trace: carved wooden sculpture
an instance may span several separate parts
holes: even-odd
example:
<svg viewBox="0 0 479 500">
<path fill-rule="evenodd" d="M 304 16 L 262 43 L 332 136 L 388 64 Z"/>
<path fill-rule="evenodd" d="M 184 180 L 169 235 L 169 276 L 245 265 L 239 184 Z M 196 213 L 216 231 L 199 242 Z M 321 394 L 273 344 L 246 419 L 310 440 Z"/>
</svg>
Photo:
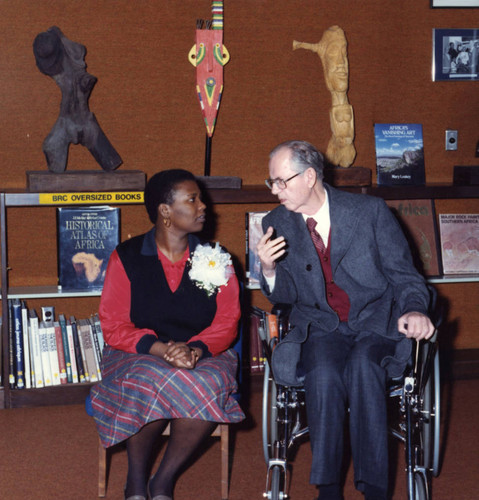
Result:
<svg viewBox="0 0 479 500">
<path fill-rule="evenodd" d="M 33 45 L 33 49 L 37 66 L 41 72 L 53 79 L 61 89 L 62 97 L 59 116 L 51 131 L 43 143 L 43 150 L 46 157 L 48 168 L 51 172 L 59 173 L 64 172 L 67 166 L 69 144 L 81 144 L 86 147 L 104 170 L 110 171 L 115 169 L 123 162 L 101 129 L 94 114 L 89 110 L 88 100 L 97 78 L 87 72 L 84 60 L 86 49 L 83 45 L 72 41 L 65 37 L 59 28 L 54 26 L 36 36 Z"/>
<path fill-rule="evenodd" d="M 353 107 L 349 104 L 347 95 L 349 75 L 347 53 L 347 44 L 344 32 L 339 26 L 333 26 L 325 31 L 320 41 L 315 44 L 293 41 L 293 49 L 304 48 L 317 53 L 322 61 L 326 85 L 331 93 L 332 103 L 330 114 L 331 129 L 333 133 L 327 148 L 326 157 L 331 164 L 344 167 L 350 167 L 355 159 L 356 153 L 353 142 L 354 136 L 354 120 Z"/>
</svg>

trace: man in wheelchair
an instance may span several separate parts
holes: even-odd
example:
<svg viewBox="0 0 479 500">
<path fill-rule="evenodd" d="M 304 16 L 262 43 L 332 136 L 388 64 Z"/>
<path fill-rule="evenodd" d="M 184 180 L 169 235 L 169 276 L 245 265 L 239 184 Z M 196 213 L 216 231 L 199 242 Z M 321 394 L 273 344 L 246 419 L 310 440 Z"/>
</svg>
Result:
<svg viewBox="0 0 479 500">
<path fill-rule="evenodd" d="M 319 499 L 342 499 L 341 476 L 344 422 L 348 406 L 355 486 L 369 500 L 388 499 L 388 438 L 386 384 L 387 378 L 401 376 L 411 355 L 411 339 L 428 339 L 434 334 L 434 327 L 428 316 L 430 297 L 424 278 L 415 269 L 407 242 L 396 219 L 382 199 L 337 190 L 323 182 L 323 156 L 309 142 L 289 141 L 278 145 L 270 154 L 268 185 L 282 204 L 263 219 L 264 234 L 257 248 L 262 267 L 261 289 L 273 304 L 291 304 L 290 323 L 293 329 L 273 350 L 272 367 L 276 383 L 292 387 L 304 385 L 312 454 L 311 483 L 319 486 Z"/>
</svg>

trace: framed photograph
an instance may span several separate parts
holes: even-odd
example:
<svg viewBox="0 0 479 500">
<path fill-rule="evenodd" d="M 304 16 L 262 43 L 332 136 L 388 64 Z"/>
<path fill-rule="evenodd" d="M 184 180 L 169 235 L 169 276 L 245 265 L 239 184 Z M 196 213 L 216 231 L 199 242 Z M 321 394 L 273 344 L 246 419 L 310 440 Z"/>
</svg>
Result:
<svg viewBox="0 0 479 500">
<path fill-rule="evenodd" d="M 479 28 L 475 29 L 433 29 L 433 56 L 432 75 L 433 81 L 475 81 L 479 80 Z"/>
<path fill-rule="evenodd" d="M 479 0 L 431 0 L 431 8 L 464 8 L 479 7 Z"/>
</svg>

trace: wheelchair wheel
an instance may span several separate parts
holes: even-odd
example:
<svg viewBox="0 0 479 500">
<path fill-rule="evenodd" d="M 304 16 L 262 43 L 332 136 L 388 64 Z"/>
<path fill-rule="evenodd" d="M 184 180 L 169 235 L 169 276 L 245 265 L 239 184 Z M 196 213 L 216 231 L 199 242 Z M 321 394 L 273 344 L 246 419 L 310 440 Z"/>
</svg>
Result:
<svg viewBox="0 0 479 500">
<path fill-rule="evenodd" d="M 263 386 L 262 417 L 262 437 L 264 457 L 266 463 L 268 466 L 270 458 L 273 458 L 273 443 L 278 439 L 277 418 L 277 407 L 276 403 L 277 399 L 277 390 L 275 382 L 273 380 L 270 368 L 268 363 L 265 363 Z"/>
<path fill-rule="evenodd" d="M 428 500 L 429 497 L 427 487 L 426 481 L 422 474 L 417 472 L 416 472 L 414 476 L 414 481 L 415 495 L 414 500 Z"/>
<path fill-rule="evenodd" d="M 286 498 L 285 489 L 286 485 L 285 484 L 285 477 L 283 469 L 278 466 L 274 466 L 271 471 L 271 483 L 270 500 L 282 500 Z"/>
<path fill-rule="evenodd" d="M 426 470 L 430 471 L 435 478 L 439 475 L 440 441 L 440 416 L 441 411 L 440 400 L 440 380 L 439 357 L 437 346 L 434 344 L 428 344 L 426 349 L 434 349 L 430 373 L 425 375 L 427 376 L 423 397 L 423 407 L 422 411 L 425 418 L 423 423 L 422 434 L 421 438 L 423 449 L 424 466 Z"/>
</svg>

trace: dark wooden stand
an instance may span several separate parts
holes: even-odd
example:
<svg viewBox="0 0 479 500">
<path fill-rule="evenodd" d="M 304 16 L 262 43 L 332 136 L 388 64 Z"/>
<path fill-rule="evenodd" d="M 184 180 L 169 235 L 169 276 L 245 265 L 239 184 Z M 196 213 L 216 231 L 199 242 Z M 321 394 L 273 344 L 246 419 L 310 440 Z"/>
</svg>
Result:
<svg viewBox="0 0 479 500">
<path fill-rule="evenodd" d="M 196 176 L 199 182 L 204 188 L 211 189 L 241 189 L 242 185 L 242 179 L 238 177 L 226 176 Z"/>
<path fill-rule="evenodd" d="M 341 167 L 324 167 L 324 180 L 329 184 L 336 187 L 340 187 L 371 186 L 371 171 L 369 168 L 361 167 L 351 167 L 347 168 Z"/>
<path fill-rule="evenodd" d="M 133 191 L 144 191 L 146 180 L 146 176 L 144 172 L 137 170 L 120 170 L 109 172 L 100 170 L 96 171 L 91 171 L 74 171 L 70 172 L 54 173 L 47 171 L 27 171 L 26 174 L 27 179 L 26 186 L 27 191 L 40 193 L 49 192 L 69 192 L 92 191 L 116 191 L 120 190 Z"/>
</svg>

